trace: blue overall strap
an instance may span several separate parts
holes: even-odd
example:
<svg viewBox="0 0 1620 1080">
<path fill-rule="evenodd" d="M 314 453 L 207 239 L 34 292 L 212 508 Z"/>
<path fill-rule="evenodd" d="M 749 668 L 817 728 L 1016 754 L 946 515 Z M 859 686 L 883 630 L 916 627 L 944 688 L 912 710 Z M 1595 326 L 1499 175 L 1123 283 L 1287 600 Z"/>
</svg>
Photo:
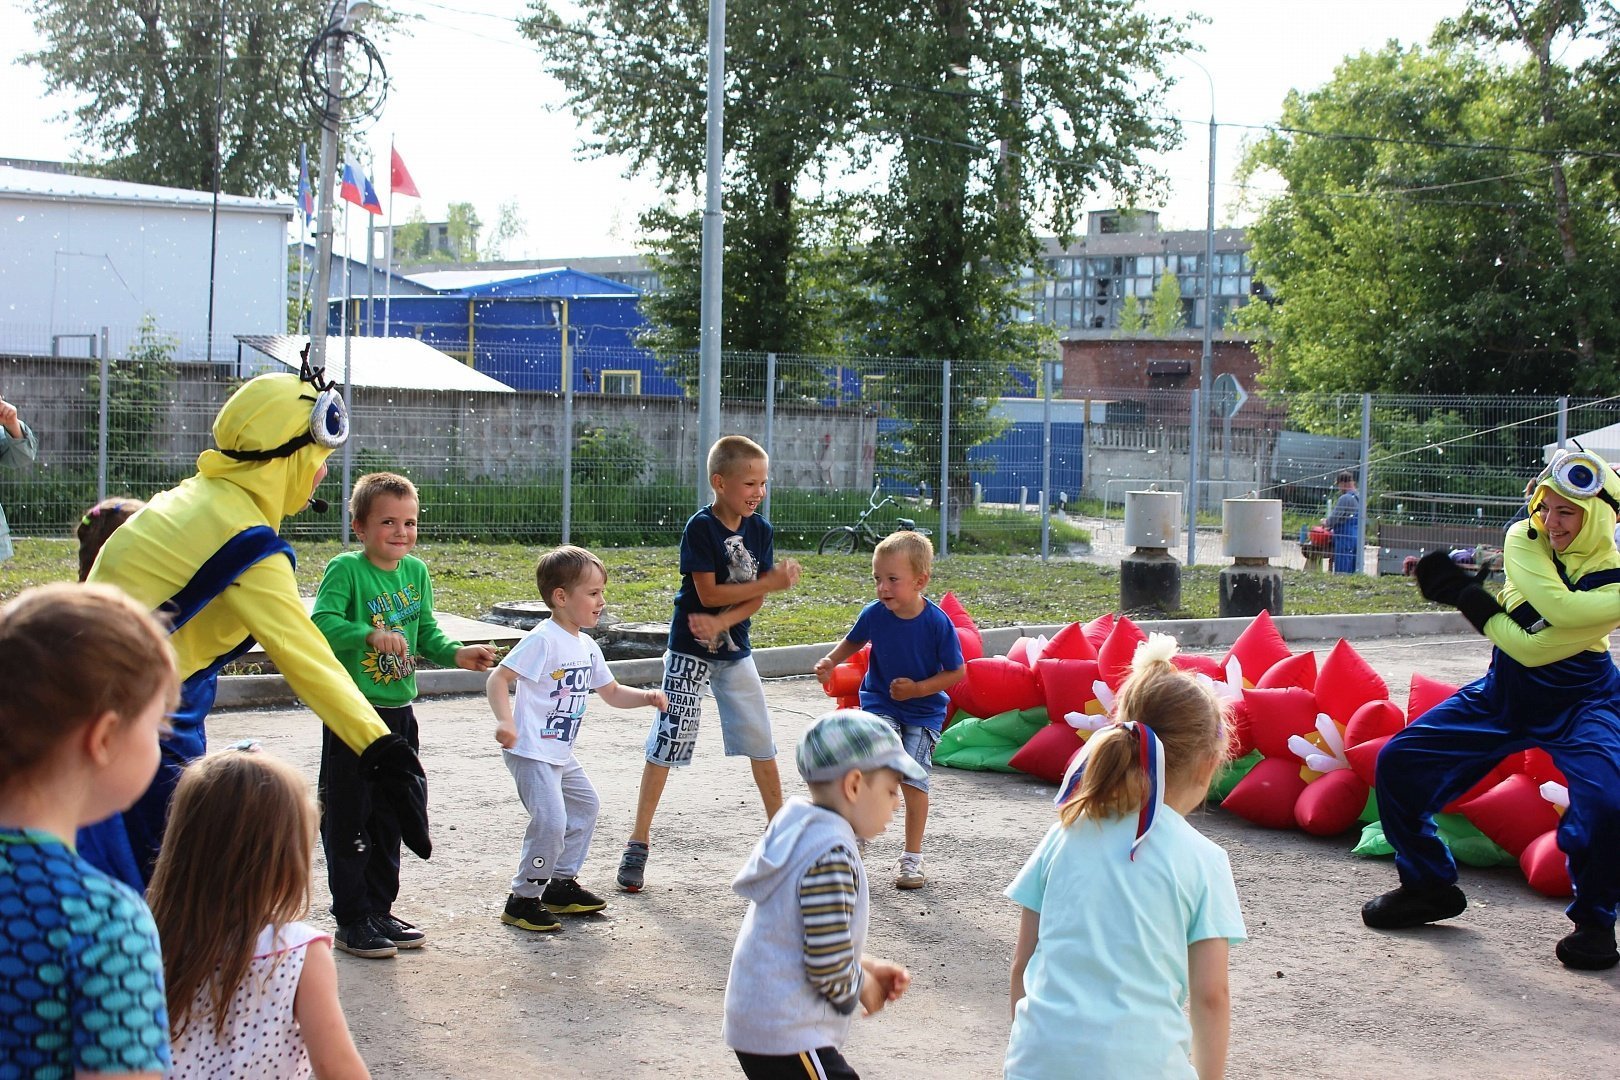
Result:
<svg viewBox="0 0 1620 1080">
<path fill-rule="evenodd" d="M 171 634 L 191 619 L 250 567 L 277 553 L 284 554 L 296 568 L 296 558 L 291 545 L 267 525 L 258 525 L 236 534 L 202 564 L 188 583 L 159 608 L 159 612 L 170 619 L 169 628 Z"/>
<path fill-rule="evenodd" d="M 1579 582 L 1571 582 L 1564 565 L 1554 556 L 1554 563 L 1562 581 L 1570 591 L 1590 591 L 1612 584 L 1620 583 L 1620 568 L 1615 568 L 1591 572 L 1582 577 Z M 1531 633 L 1536 633 L 1548 624 L 1527 600 L 1515 608 L 1508 614 L 1520 627 Z"/>
</svg>

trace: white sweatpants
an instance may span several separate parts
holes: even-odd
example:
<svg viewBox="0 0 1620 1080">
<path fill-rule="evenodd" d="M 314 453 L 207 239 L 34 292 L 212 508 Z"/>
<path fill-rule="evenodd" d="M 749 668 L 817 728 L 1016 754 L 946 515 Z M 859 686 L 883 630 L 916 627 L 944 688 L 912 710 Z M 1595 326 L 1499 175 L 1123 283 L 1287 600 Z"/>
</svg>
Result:
<svg viewBox="0 0 1620 1080">
<path fill-rule="evenodd" d="M 519 796 L 531 819 L 524 836 L 521 862 L 510 891 L 517 896 L 539 897 L 548 879 L 576 877 L 588 850 L 600 806 L 597 792 L 580 764 L 572 756 L 567 763 L 558 764 L 522 757 L 503 750 L 503 758 L 516 783 Z"/>
</svg>

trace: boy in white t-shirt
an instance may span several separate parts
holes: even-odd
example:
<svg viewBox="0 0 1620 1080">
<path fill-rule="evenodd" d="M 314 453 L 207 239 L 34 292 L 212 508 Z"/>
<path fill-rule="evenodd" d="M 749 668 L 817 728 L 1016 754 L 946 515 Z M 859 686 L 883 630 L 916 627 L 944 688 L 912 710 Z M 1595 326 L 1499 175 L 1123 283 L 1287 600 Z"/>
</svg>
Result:
<svg viewBox="0 0 1620 1080">
<path fill-rule="evenodd" d="M 558 914 L 584 914 L 603 910 L 606 902 L 577 883 L 576 877 L 588 850 L 599 807 L 597 792 L 572 751 L 590 690 L 615 708 L 668 707 L 663 691 L 626 688 L 615 681 L 596 642 L 579 631 L 596 625 L 605 606 L 606 568 L 597 555 L 579 547 L 563 546 L 543 554 L 537 566 L 537 584 L 552 616 L 519 642 L 491 673 L 485 689 L 497 723 L 495 734 L 530 820 L 524 839 L 522 861 L 501 917 L 503 922 L 530 931 L 559 930 Z M 511 696 L 516 685 L 516 710 Z"/>
</svg>

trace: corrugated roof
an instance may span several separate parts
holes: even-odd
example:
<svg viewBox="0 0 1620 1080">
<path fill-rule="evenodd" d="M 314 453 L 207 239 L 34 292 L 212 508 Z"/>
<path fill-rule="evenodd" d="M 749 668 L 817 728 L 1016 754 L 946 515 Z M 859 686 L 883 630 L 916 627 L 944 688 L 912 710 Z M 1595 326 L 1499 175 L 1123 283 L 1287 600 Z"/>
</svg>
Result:
<svg viewBox="0 0 1620 1080">
<path fill-rule="evenodd" d="M 0 198 L 18 197 L 87 202 L 135 203 L 190 207 L 212 207 L 213 195 L 207 192 L 0 166 Z M 284 202 L 221 194 L 218 201 L 221 210 L 267 212 L 292 217 L 296 210 L 291 200 Z"/>
<path fill-rule="evenodd" d="M 352 385 L 360 387 L 431 390 L 513 392 L 511 387 L 414 338 L 406 337 L 356 337 L 348 339 L 333 337 L 327 340 L 326 369 L 328 378 L 339 384 L 344 383 L 345 349 L 353 359 L 354 369 Z M 301 366 L 301 354 L 310 339 L 305 335 L 237 335 L 237 341 L 296 370 Z"/>
<path fill-rule="evenodd" d="M 408 275 L 410 280 L 441 293 L 461 293 L 469 295 L 496 296 L 502 295 L 532 297 L 636 297 L 640 292 L 631 286 L 567 267 L 555 267 L 536 272 L 532 269 L 445 270 Z"/>
</svg>

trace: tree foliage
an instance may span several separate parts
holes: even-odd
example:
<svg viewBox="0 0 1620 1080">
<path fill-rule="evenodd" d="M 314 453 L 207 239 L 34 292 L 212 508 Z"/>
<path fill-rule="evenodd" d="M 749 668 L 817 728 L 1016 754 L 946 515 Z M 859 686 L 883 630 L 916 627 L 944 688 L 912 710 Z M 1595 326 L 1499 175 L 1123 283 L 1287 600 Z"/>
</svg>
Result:
<svg viewBox="0 0 1620 1080">
<path fill-rule="evenodd" d="M 1147 316 L 1147 325 L 1153 336 L 1166 337 L 1185 326 L 1185 315 L 1178 276 L 1167 269 L 1162 275 L 1153 292 Z"/>
<path fill-rule="evenodd" d="M 1589 32 L 1581 5 L 1565 0 L 1479 0 L 1424 48 L 1389 47 L 1347 58 L 1324 87 L 1286 99 L 1280 129 L 1250 148 L 1244 168 L 1275 170 L 1287 191 L 1265 205 L 1250 231 L 1257 277 L 1263 277 L 1276 302 L 1245 307 L 1240 322 L 1259 333 L 1267 383 L 1282 389 L 1440 393 L 1598 393 L 1620 387 L 1613 360 L 1620 345 L 1620 232 L 1615 225 L 1614 163 L 1605 157 L 1613 141 L 1598 119 L 1614 103 L 1614 81 L 1600 73 L 1602 58 L 1572 70 L 1552 60 L 1573 37 Z M 1533 28 L 1529 58 L 1510 26 Z"/>
<path fill-rule="evenodd" d="M 22 58 L 43 70 L 47 90 L 81 99 L 70 111 L 79 137 L 103 156 L 97 163 L 105 175 L 125 180 L 201 190 L 212 189 L 220 23 L 223 17 L 225 56 L 219 143 L 223 192 L 263 197 L 292 188 L 300 142 L 310 142 L 316 125 L 300 86 L 299 67 L 306 46 L 324 26 L 330 6 L 317 0 L 167 0 L 35 0 L 31 10 L 44 47 Z"/>
</svg>

